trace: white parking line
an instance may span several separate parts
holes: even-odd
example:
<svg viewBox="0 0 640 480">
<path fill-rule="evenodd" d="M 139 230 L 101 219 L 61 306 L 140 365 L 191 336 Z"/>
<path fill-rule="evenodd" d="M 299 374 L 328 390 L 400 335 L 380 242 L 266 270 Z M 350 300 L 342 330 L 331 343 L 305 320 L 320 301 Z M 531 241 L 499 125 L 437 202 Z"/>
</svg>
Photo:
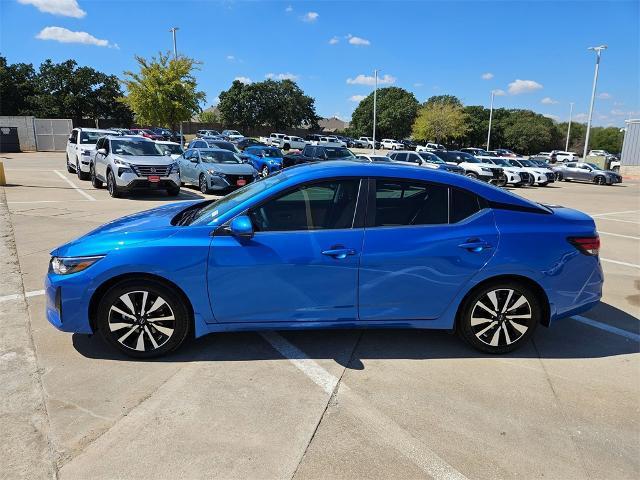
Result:
<svg viewBox="0 0 640 480">
<path fill-rule="evenodd" d="M 96 201 L 96 199 L 87 193 L 77 186 L 72 182 L 65 176 L 63 174 L 56 170 L 53 171 L 61 178 L 65 181 L 75 190 L 90 201 Z"/>
<path fill-rule="evenodd" d="M 23 295 L 22 293 L 6 295 L 7 296 L 1 296 L 0 298 L 0 302 L 2 302 L 19 299 L 25 297 L 27 298 L 37 296 L 44 295 L 46 291 L 42 290 L 38 290 L 34 291 L 31 291 L 27 292 Z"/>
<path fill-rule="evenodd" d="M 597 217 L 597 220 L 602 220 L 618 222 L 625 223 L 640 224 L 640 222 L 636 221 L 629 220 L 625 220 L 613 218 L 610 218 L 602 216 L 603 217 Z"/>
<path fill-rule="evenodd" d="M 640 269 L 640 265 L 614 260 L 604 258 L 600 258 L 601 261 L 614 264 Z"/>
<path fill-rule="evenodd" d="M 640 210 L 627 210 L 629 211 L 624 211 L 612 212 L 602 213 L 590 215 L 593 217 L 598 217 L 612 215 L 624 214 L 629 213 L 633 213 L 640 212 Z"/>
<path fill-rule="evenodd" d="M 469 480 L 463 474 L 450 465 L 438 455 L 396 423 L 366 401 L 343 383 L 340 386 L 340 393 L 346 397 L 353 406 L 351 412 L 362 421 L 365 426 L 374 429 L 378 434 L 378 440 L 391 446 L 414 463 L 435 480 Z M 275 349 L 328 394 L 332 395 L 338 383 L 338 378 L 328 372 L 299 349 L 275 332 L 264 332 L 260 333 Z"/>
<path fill-rule="evenodd" d="M 629 339 L 640 343 L 640 334 L 633 333 L 626 330 L 615 327 L 599 322 L 593 320 L 579 315 L 574 315 L 576 316 L 570 317 L 574 320 L 590 326 L 596 328 L 618 335 Z"/>
<path fill-rule="evenodd" d="M 601 235 L 606 235 L 611 236 L 624 238 L 636 240 L 640 240 L 640 237 L 635 236 L 625 235 L 615 233 L 600 231 L 597 232 Z"/>
</svg>

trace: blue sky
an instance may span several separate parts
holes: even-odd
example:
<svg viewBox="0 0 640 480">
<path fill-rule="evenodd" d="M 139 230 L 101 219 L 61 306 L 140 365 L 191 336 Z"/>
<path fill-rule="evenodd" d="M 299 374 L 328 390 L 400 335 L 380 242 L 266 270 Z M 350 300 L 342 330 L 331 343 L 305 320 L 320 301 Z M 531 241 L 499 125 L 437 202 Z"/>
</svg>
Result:
<svg viewBox="0 0 640 480">
<path fill-rule="evenodd" d="M 214 104 L 220 91 L 228 88 L 235 77 L 255 82 L 267 78 L 294 77 L 305 92 L 315 98 L 318 114 L 349 119 L 358 99 L 372 91 L 369 78 L 378 67 L 383 83 L 409 89 L 421 102 L 433 94 L 453 94 L 469 105 L 488 105 L 491 90 L 498 90 L 495 107 L 528 108 L 562 121 L 568 119 L 570 102 L 575 102 L 574 119 L 585 121 L 590 97 L 595 57 L 586 47 L 607 44 L 609 48 L 603 53 L 594 118 L 595 125 L 623 125 L 625 118 L 640 117 L 640 1 L 409 1 L 272 1 L 46 0 L 0 0 L 0 53 L 13 62 L 39 63 L 48 58 L 59 62 L 73 57 L 78 63 L 120 76 L 124 70 L 135 68 L 134 55 L 150 56 L 173 47 L 169 27 L 178 25 L 178 51 L 204 62 L 197 76 L 201 88 L 207 93 L 207 106 Z"/>
</svg>

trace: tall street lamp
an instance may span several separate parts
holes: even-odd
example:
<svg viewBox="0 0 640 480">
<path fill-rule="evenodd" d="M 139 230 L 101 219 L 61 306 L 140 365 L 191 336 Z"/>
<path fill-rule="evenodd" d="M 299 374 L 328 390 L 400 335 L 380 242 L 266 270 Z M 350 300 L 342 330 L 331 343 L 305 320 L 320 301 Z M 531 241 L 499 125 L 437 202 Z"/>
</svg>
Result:
<svg viewBox="0 0 640 480">
<path fill-rule="evenodd" d="M 596 90 L 599 71 L 599 67 L 601 56 L 602 51 L 607 49 L 607 45 L 602 45 L 595 47 L 589 47 L 588 50 L 592 50 L 596 52 L 596 60 L 594 76 L 590 106 L 588 120 L 585 142 L 583 156 L 583 160 L 586 159 L 588 148 L 590 132 Z"/>
<path fill-rule="evenodd" d="M 176 35 L 176 31 L 179 30 L 179 27 L 173 27 L 168 30 L 172 33 L 173 40 L 174 60 L 177 60 L 177 55 L 178 57 L 177 50 Z M 184 148 L 183 135 L 183 128 L 182 121 L 180 121 L 180 129 L 179 136 L 180 134 L 179 141 L 180 145 Z"/>
<path fill-rule="evenodd" d="M 568 153 L 571 128 L 572 118 L 572 114 L 574 103 L 575 102 L 570 102 L 570 112 L 568 126 L 566 142 L 565 151 L 567 151 Z"/>
<path fill-rule="evenodd" d="M 490 145 L 491 130 L 492 124 L 492 116 L 495 93 L 495 90 L 491 90 L 490 112 L 487 140 L 486 146 L 486 150 L 489 151 Z"/>
<path fill-rule="evenodd" d="M 375 69 L 374 72 L 375 81 L 374 94 L 373 117 L 373 130 L 372 137 L 373 139 L 372 144 L 373 152 L 375 155 L 376 135 L 376 128 L 377 106 L 377 93 L 378 77 L 378 73 L 379 69 Z"/>
</svg>

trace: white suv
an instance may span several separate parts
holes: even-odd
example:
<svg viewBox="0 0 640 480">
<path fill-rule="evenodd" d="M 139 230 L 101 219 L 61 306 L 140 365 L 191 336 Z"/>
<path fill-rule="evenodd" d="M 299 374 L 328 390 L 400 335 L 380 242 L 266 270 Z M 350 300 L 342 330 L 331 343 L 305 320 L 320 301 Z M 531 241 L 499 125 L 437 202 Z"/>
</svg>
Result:
<svg viewBox="0 0 640 480">
<path fill-rule="evenodd" d="M 402 143 L 397 141 L 393 139 L 382 139 L 381 142 L 382 148 L 386 149 L 395 150 L 400 150 L 405 148 L 405 147 Z"/>
<path fill-rule="evenodd" d="M 75 128 L 71 131 L 66 148 L 66 168 L 69 173 L 76 173 L 80 180 L 89 180 L 90 161 L 96 147 L 96 143 L 100 137 L 107 135 L 117 135 L 117 133 L 109 130 L 103 130 L 91 128 Z"/>
<path fill-rule="evenodd" d="M 162 189 L 166 190 L 169 196 L 177 196 L 180 192 L 181 183 L 178 163 L 172 159 L 169 152 L 164 153 L 154 141 L 136 136 L 106 136 L 99 139 L 96 145 L 96 149 L 90 167 L 90 174 L 92 185 L 96 188 L 101 188 L 105 182 L 109 193 L 113 198 L 121 196 L 124 192 L 142 189 L 151 190 Z"/>
</svg>

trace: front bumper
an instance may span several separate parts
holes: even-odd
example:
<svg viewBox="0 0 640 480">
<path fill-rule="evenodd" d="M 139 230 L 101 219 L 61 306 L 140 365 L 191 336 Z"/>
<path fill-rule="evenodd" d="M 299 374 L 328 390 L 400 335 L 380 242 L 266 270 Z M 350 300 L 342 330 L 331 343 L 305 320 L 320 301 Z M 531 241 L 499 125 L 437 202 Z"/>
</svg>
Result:
<svg viewBox="0 0 640 480">
<path fill-rule="evenodd" d="M 256 180 L 257 178 L 252 175 L 246 174 L 248 175 L 227 175 L 223 176 L 217 175 L 209 175 L 208 177 L 209 189 L 214 190 L 225 190 L 235 188 L 239 188 Z M 246 182 L 244 184 L 238 184 L 238 180 L 242 183 L 242 181 Z"/>
<path fill-rule="evenodd" d="M 87 288 L 86 279 L 82 275 L 74 274 L 63 276 L 49 273 L 45 278 L 45 295 L 46 299 L 45 308 L 47 320 L 57 329 L 66 332 L 92 334 L 93 330 L 88 319 L 88 307 L 90 296 L 94 291 Z"/>
<path fill-rule="evenodd" d="M 180 186 L 181 182 L 179 173 L 173 173 L 166 176 L 160 176 L 158 182 L 151 182 L 148 177 L 141 177 L 125 168 L 118 170 L 115 176 L 117 186 L 123 190 L 148 189 L 158 189 L 175 188 Z"/>
</svg>

